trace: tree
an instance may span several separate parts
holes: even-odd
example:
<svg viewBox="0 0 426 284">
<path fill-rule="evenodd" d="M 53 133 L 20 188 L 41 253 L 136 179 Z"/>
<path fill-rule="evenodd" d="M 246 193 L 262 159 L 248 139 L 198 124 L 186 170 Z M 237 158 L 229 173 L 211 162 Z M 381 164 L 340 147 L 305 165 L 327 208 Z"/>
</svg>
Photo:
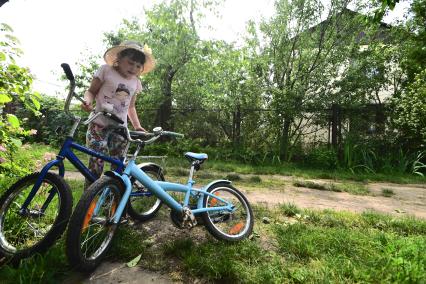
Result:
<svg viewBox="0 0 426 284">
<path fill-rule="evenodd" d="M 142 26 L 136 21 L 125 21 L 123 26 L 118 32 L 107 34 L 107 40 L 109 44 L 116 44 L 125 39 L 133 39 L 149 45 L 154 52 L 154 56 L 158 59 L 155 71 L 146 76 L 146 88 L 150 88 L 151 98 L 159 104 L 159 110 L 156 117 L 156 124 L 168 129 L 173 128 L 171 108 L 174 102 L 173 84 L 180 72 L 182 72 L 187 64 L 192 61 L 199 48 L 199 37 L 197 33 L 197 20 L 200 16 L 201 7 L 209 7 L 213 1 L 193 0 L 171 0 L 173 1 L 164 2 L 153 7 L 152 10 L 146 11 L 146 23 Z M 160 100 L 154 99 L 161 96 Z"/>
<path fill-rule="evenodd" d="M 6 24 L 0 24 L 0 32 L 1 36 L 0 45 L 0 176 L 18 174 L 22 168 L 11 160 L 13 153 L 22 145 L 21 137 L 31 133 L 22 129 L 20 121 L 13 113 L 15 106 L 21 105 L 35 113 L 36 113 L 40 106 L 38 99 L 40 98 L 39 94 L 30 92 L 32 81 L 32 77 L 28 70 L 17 65 L 14 58 L 22 53 L 18 46 L 19 40 L 12 35 L 13 29 Z"/>
<path fill-rule="evenodd" d="M 426 0 L 414 0 L 410 8 L 410 10 L 412 17 L 407 23 L 407 27 L 410 37 L 406 37 L 406 41 L 405 44 L 407 45 L 406 54 L 406 60 L 402 61 L 403 68 L 407 71 L 408 82 L 413 82 L 416 75 L 426 68 L 426 50 L 425 46 L 426 38 Z"/>
<path fill-rule="evenodd" d="M 406 149 L 413 151 L 423 150 L 426 144 L 426 70 L 424 70 L 417 74 L 413 83 L 398 97 L 393 97 L 394 110 L 395 112 L 393 116 L 395 125 L 398 130 L 398 135 L 403 142 Z"/>
<path fill-rule="evenodd" d="M 333 103 L 339 100 L 333 87 L 335 82 L 341 75 L 341 68 L 347 64 L 352 50 L 358 48 L 357 37 L 362 30 L 363 22 L 357 14 L 345 8 L 350 1 L 332 1 L 328 9 L 319 1 L 294 1 L 280 0 L 275 2 L 276 14 L 270 21 L 261 23 L 260 28 L 264 38 L 264 45 L 259 47 L 262 51 L 263 64 L 259 69 L 259 76 L 265 88 L 265 100 L 267 104 L 273 111 L 268 118 L 271 124 L 271 138 L 276 137 L 275 148 L 280 157 L 289 161 L 295 148 L 299 144 L 303 136 L 314 130 L 312 111 L 330 108 Z"/>
</svg>

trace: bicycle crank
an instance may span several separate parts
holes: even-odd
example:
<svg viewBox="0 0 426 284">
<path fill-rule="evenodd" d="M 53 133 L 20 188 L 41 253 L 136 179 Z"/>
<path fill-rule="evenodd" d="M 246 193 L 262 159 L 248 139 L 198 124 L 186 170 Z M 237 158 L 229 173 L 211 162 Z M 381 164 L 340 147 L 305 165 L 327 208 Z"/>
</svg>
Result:
<svg viewBox="0 0 426 284">
<path fill-rule="evenodd" d="M 173 223 L 177 228 L 182 229 L 187 228 L 185 229 L 190 229 L 196 226 L 197 222 L 195 217 L 191 210 L 187 207 L 183 207 L 182 213 L 171 209 L 170 216 Z"/>
</svg>

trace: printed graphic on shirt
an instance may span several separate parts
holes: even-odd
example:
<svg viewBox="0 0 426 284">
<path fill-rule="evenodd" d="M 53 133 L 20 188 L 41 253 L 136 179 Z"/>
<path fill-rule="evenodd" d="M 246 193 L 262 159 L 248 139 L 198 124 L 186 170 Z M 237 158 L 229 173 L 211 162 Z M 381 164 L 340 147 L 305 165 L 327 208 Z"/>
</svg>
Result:
<svg viewBox="0 0 426 284">
<path fill-rule="evenodd" d="M 130 95 L 130 91 L 129 90 L 125 84 L 120 83 L 117 88 L 116 91 L 116 97 L 121 103 L 121 107 L 125 107 L 126 105 L 126 101 Z"/>
</svg>

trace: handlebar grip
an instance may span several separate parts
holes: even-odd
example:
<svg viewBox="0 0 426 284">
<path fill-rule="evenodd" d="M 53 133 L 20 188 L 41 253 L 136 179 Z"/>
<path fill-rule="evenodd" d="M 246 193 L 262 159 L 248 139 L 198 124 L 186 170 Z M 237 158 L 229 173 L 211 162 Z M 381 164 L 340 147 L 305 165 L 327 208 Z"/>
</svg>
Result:
<svg viewBox="0 0 426 284">
<path fill-rule="evenodd" d="M 64 72 L 65 73 L 67 78 L 69 79 L 67 80 L 73 81 L 75 80 L 74 76 L 69 65 L 66 63 L 62 63 L 61 66 L 63 68 Z"/>
<path fill-rule="evenodd" d="M 118 122 L 120 124 L 124 124 L 124 120 L 123 122 L 120 118 L 113 114 L 108 112 L 103 112 L 104 115 L 113 120 L 116 122 Z"/>
<path fill-rule="evenodd" d="M 156 136 L 152 133 L 140 131 L 129 131 L 131 137 L 134 138 L 132 137 L 141 138 L 148 138 Z"/>
<path fill-rule="evenodd" d="M 161 134 L 174 137 L 179 138 L 184 138 L 184 134 L 182 134 L 174 132 L 167 131 L 163 131 L 163 133 Z"/>
</svg>

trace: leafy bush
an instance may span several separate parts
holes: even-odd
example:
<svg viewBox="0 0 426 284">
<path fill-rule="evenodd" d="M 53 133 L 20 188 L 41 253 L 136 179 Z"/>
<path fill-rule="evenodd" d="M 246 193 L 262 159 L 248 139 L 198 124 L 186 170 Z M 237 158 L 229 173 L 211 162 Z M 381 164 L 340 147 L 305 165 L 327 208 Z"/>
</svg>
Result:
<svg viewBox="0 0 426 284">
<path fill-rule="evenodd" d="M 394 125 L 398 130 L 398 134 L 405 143 L 403 143 L 412 149 L 417 150 L 423 148 L 426 144 L 426 70 L 424 70 L 416 75 L 414 82 L 398 97 L 394 97 L 392 102 L 395 107 L 395 111 L 393 113 L 393 119 Z"/>
<path fill-rule="evenodd" d="M 25 109 L 21 109 L 16 112 L 18 117 L 22 118 L 24 127 L 31 129 L 35 129 L 37 131 L 36 135 L 25 138 L 25 142 L 36 143 L 43 143 L 58 147 L 63 141 L 67 133 L 71 126 L 72 122 L 71 118 L 63 111 L 64 102 L 56 98 L 47 96 L 43 96 L 40 100 L 40 115 L 37 116 L 33 113 Z M 84 138 L 87 126 L 80 124 L 79 130 L 75 139 L 84 144 L 85 140 Z M 88 115 L 86 114 L 78 115 L 84 118 Z"/>
<path fill-rule="evenodd" d="M 326 145 L 325 146 L 321 145 L 321 146 L 310 149 L 308 151 L 304 158 L 304 164 L 308 165 L 308 166 L 316 168 L 331 169 L 335 169 L 337 166 L 337 156 L 334 150 L 330 147 Z"/>
<path fill-rule="evenodd" d="M 25 131 L 21 126 L 21 122 L 14 113 L 18 101 L 25 108 L 36 114 L 40 106 L 39 101 L 40 96 L 36 93 L 31 93 L 30 90 L 32 82 L 32 78 L 28 70 L 17 65 L 14 58 L 23 52 L 18 47 L 18 40 L 11 34 L 13 31 L 11 27 L 5 24 L 0 24 L 0 32 L 1 36 L 0 47 L 0 180 L 7 175 L 7 177 L 19 175 L 25 169 L 13 160 L 13 156 L 22 145 L 22 138 L 32 133 L 31 131 Z"/>
</svg>

